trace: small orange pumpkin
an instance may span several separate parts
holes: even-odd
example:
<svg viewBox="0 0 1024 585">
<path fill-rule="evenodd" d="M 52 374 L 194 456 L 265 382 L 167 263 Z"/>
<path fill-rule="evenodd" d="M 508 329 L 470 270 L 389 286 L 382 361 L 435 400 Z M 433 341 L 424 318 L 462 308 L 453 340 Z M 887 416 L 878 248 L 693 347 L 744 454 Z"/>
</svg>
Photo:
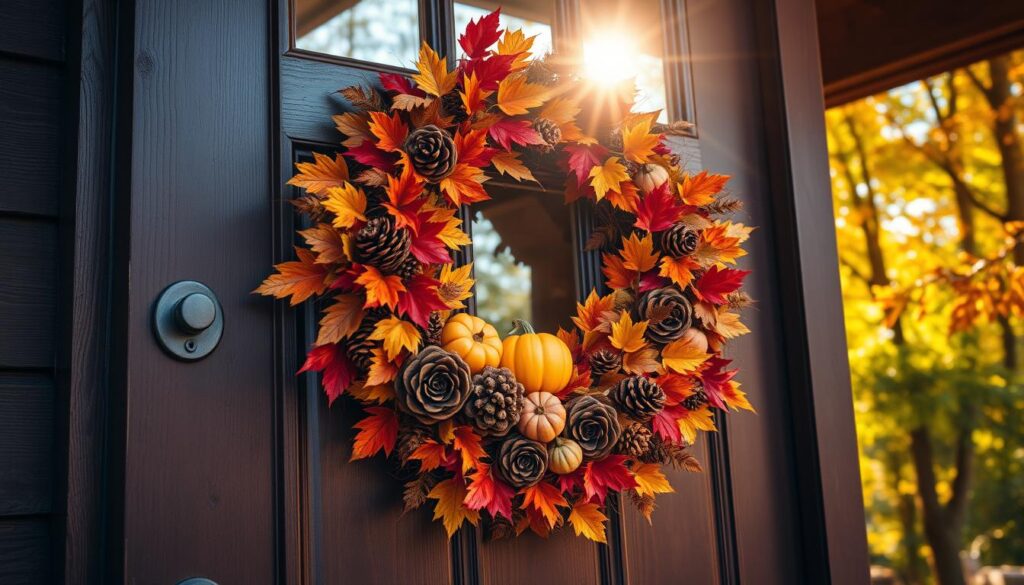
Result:
<svg viewBox="0 0 1024 585">
<path fill-rule="evenodd" d="M 555 473 L 560 475 L 570 473 L 574 471 L 581 465 L 583 457 L 581 446 L 574 440 L 563 437 L 556 437 L 553 442 L 549 447 L 548 462 L 548 469 Z"/>
<path fill-rule="evenodd" d="M 557 337 L 548 333 L 535 333 L 531 325 L 523 320 L 514 320 L 515 328 L 503 343 L 501 366 L 509 368 L 528 393 L 537 392 L 557 392 L 565 388 L 571 378 L 573 369 L 573 358 L 568 346 Z"/>
<path fill-rule="evenodd" d="M 478 373 L 488 366 L 497 367 L 500 362 L 503 350 L 502 343 L 494 327 L 481 318 L 464 313 L 460 313 L 451 317 L 442 329 L 440 340 L 443 349 L 460 356 L 469 366 L 472 373 Z"/>
<path fill-rule="evenodd" d="M 566 420 L 566 410 L 557 396 L 547 392 L 534 392 L 526 395 L 524 407 L 518 426 L 519 431 L 527 438 L 544 443 L 549 442 L 559 435 L 564 428 Z"/>
</svg>

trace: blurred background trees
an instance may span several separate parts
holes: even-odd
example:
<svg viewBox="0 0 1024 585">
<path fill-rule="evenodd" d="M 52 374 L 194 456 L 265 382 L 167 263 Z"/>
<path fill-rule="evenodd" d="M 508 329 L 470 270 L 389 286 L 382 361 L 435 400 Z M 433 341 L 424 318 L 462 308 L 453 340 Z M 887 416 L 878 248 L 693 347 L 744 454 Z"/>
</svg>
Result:
<svg viewBox="0 0 1024 585">
<path fill-rule="evenodd" d="M 1024 51 L 1018 51 L 829 110 L 827 121 L 835 213 L 869 537 L 873 563 L 891 568 L 904 584 L 961 585 L 977 565 L 1024 564 L 1024 373 L 1019 354 L 1022 326 L 1018 318 L 1024 309 L 1024 267 L 1024 246 L 1019 244 L 1024 218 Z"/>
</svg>

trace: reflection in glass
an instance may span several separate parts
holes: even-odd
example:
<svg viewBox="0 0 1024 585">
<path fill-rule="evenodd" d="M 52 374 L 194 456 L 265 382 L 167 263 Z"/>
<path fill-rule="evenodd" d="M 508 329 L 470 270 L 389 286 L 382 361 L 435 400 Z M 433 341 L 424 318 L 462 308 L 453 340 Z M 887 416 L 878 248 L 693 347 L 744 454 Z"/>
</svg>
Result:
<svg viewBox="0 0 1024 585">
<path fill-rule="evenodd" d="M 294 0 L 295 40 L 296 48 L 375 63 L 412 68 L 416 60 L 420 43 L 418 5 L 417 0 Z"/>
<path fill-rule="evenodd" d="M 501 23 L 503 29 L 522 30 L 525 36 L 536 36 L 531 51 L 531 59 L 543 56 L 552 52 L 551 3 L 546 1 L 534 1 L 504 2 L 474 2 L 473 5 L 455 2 L 454 9 L 455 31 L 463 32 L 471 20 L 476 20 L 501 6 Z M 461 47 L 457 47 L 459 57 L 466 55 Z"/>
</svg>

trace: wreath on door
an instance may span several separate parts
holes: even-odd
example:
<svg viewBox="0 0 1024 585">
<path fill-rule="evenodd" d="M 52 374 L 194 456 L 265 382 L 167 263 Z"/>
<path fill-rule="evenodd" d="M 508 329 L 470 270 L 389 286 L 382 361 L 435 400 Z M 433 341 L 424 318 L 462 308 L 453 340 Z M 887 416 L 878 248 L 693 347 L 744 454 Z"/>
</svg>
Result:
<svg viewBox="0 0 1024 585">
<path fill-rule="evenodd" d="M 723 219 L 740 208 L 740 201 L 722 194 L 727 176 L 685 173 L 665 137 L 683 132 L 682 124 L 657 124 L 658 112 L 630 113 L 633 91 L 594 98 L 593 87 L 562 68 L 531 56 L 532 38 L 517 30 L 500 31 L 497 11 L 469 24 L 459 43 L 465 53 L 453 70 L 424 42 L 412 80 L 396 74 L 380 74 L 380 88 L 353 86 L 340 91 L 354 109 L 334 117 L 345 151 L 333 157 L 317 154 L 287 183 L 305 190 L 293 203 L 313 226 L 298 232 L 305 244 L 255 291 L 299 304 L 315 296 L 324 302 L 317 337 L 300 372 L 320 372 L 329 404 L 345 393 L 358 401 L 365 415 L 356 425 L 351 461 L 383 454 L 403 470 L 407 510 L 431 501 L 450 538 L 465 521 L 477 525 L 483 513 L 491 539 L 530 530 L 543 536 L 568 522 L 578 535 L 605 542 L 605 506 L 611 494 L 622 493 L 650 521 L 657 495 L 674 491 L 662 467 L 701 471 L 688 449 L 700 431 L 715 431 L 714 410 L 752 409 L 721 350 L 728 340 L 748 332 L 738 314 L 752 300 L 739 289 L 747 272 L 733 267 L 752 228 Z M 472 243 L 461 227 L 460 208 L 488 199 L 486 180 L 497 174 L 532 183 L 542 167 L 561 169 L 565 176 L 565 203 L 589 198 L 606 220 L 595 229 L 586 247 L 600 251 L 607 294 L 590 291 L 567 330 L 537 333 L 523 320 L 503 340 L 491 324 L 462 311 L 473 292 L 472 265 L 454 266 L 451 253 Z"/>
</svg>

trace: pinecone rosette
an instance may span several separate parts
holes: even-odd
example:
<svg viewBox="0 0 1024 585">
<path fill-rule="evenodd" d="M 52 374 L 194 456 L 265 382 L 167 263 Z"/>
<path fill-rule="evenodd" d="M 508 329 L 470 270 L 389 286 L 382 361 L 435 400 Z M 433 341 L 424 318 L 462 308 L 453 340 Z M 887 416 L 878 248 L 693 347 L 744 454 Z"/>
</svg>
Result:
<svg viewBox="0 0 1024 585">
<path fill-rule="evenodd" d="M 634 423 L 624 428 L 615 449 L 619 453 L 624 454 L 637 459 L 641 459 L 650 451 L 652 444 L 653 433 L 650 428 L 642 424 Z"/>
<path fill-rule="evenodd" d="M 395 381 L 396 402 L 401 410 L 411 415 L 424 424 L 430 425 L 449 419 L 461 410 L 469 396 L 471 380 L 469 367 L 462 358 L 437 346 L 428 346 L 417 354 L 408 358 L 401 368 Z"/>
<path fill-rule="evenodd" d="M 618 371 L 622 364 L 622 358 L 620 354 L 614 351 L 606 349 L 596 351 L 589 359 L 591 373 L 596 379 L 605 374 Z"/>
<path fill-rule="evenodd" d="M 538 118 L 533 123 L 534 130 L 537 131 L 544 143 L 541 147 L 543 151 L 547 152 L 553 149 L 562 139 L 562 134 L 561 127 L 555 122 L 546 118 Z"/>
<path fill-rule="evenodd" d="M 699 245 L 700 237 L 700 233 L 689 226 L 682 223 L 676 223 L 667 230 L 661 236 L 661 246 L 663 251 L 668 255 L 677 258 L 688 256 L 694 253 Z"/>
<path fill-rule="evenodd" d="M 463 409 L 463 414 L 482 435 L 498 437 L 505 435 L 518 424 L 524 405 L 525 390 L 522 384 L 517 382 L 512 372 L 507 368 L 495 368 L 487 365 L 480 373 L 473 376 L 470 395 Z"/>
<path fill-rule="evenodd" d="M 601 459 L 609 454 L 618 440 L 621 433 L 621 428 L 615 408 L 594 396 L 586 395 L 573 399 L 567 406 L 567 420 L 565 434 L 580 444 L 584 456 L 591 459 Z"/>
<path fill-rule="evenodd" d="M 610 390 L 609 395 L 620 411 L 634 420 L 641 422 L 647 422 L 665 407 L 666 396 L 664 390 L 652 379 L 639 376 L 631 376 L 620 381 Z"/>
<path fill-rule="evenodd" d="M 366 225 L 356 233 L 353 243 L 355 259 L 360 263 L 372 265 L 386 273 L 390 273 L 398 269 L 407 259 L 410 255 L 411 243 L 411 235 L 406 228 L 397 228 L 393 220 L 389 215 L 369 219 Z"/>
<path fill-rule="evenodd" d="M 511 487 L 518 488 L 529 487 L 539 482 L 543 477 L 547 469 L 548 453 L 545 445 L 516 434 L 506 439 L 500 446 L 497 461 L 497 468 L 500 474 Z"/>
<path fill-rule="evenodd" d="M 692 323 L 693 309 L 691 302 L 677 288 L 670 286 L 653 290 L 647 293 L 640 299 L 637 309 L 641 318 L 650 321 L 644 336 L 656 344 L 666 344 L 682 337 Z M 660 315 L 666 308 L 668 309 L 668 315 Z M 652 318 L 659 315 L 658 319 Z"/>
<path fill-rule="evenodd" d="M 429 183 L 437 183 L 449 175 L 454 170 L 457 160 L 457 153 L 452 136 L 437 127 L 432 125 L 428 125 L 411 132 L 405 143 L 405 151 L 409 156 L 414 170 Z"/>
</svg>

